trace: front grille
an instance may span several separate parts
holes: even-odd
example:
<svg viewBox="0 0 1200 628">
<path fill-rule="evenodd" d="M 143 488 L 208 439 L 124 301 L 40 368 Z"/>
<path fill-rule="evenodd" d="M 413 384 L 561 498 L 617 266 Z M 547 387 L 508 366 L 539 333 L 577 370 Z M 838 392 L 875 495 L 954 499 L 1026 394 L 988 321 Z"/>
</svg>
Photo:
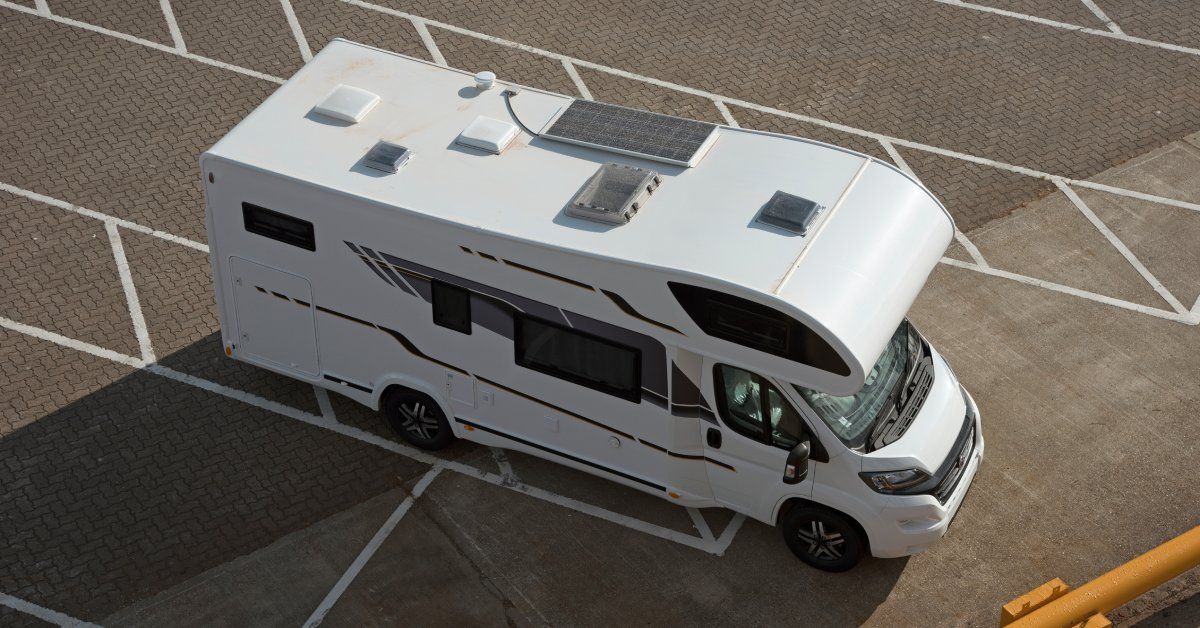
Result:
<svg viewBox="0 0 1200 628">
<path fill-rule="evenodd" d="M 933 492 L 934 496 L 942 503 L 946 503 L 955 490 L 970 463 L 971 455 L 974 451 L 976 443 L 976 428 L 972 425 L 963 444 L 953 455 L 951 466 L 945 476 Z"/>
</svg>

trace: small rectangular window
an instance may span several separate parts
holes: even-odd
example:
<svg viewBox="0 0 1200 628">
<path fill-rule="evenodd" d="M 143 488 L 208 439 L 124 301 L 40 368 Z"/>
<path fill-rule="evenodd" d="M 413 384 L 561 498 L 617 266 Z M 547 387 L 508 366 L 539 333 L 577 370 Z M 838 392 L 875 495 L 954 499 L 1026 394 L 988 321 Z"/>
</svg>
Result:
<svg viewBox="0 0 1200 628">
<path fill-rule="evenodd" d="M 431 283 L 433 314 L 434 324 L 466 334 L 471 334 L 470 292 L 466 289 L 439 281 L 434 279 Z"/>
<path fill-rule="evenodd" d="M 242 206 L 245 229 L 250 232 L 310 251 L 315 251 L 315 235 L 313 223 L 286 215 L 254 204 L 243 202 Z"/>
<path fill-rule="evenodd" d="M 602 392 L 639 403 L 641 395 L 640 351 L 611 341 L 555 324 L 517 314 L 515 318 L 515 361 L 519 365 Z"/>
</svg>

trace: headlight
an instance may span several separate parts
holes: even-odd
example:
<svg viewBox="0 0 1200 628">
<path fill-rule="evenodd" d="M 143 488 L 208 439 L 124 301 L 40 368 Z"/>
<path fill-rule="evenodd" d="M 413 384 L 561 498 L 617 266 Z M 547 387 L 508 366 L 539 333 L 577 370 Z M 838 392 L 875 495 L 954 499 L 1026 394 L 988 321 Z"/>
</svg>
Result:
<svg viewBox="0 0 1200 628">
<path fill-rule="evenodd" d="M 931 478 L 927 473 L 919 469 L 912 468 L 898 471 L 874 472 L 863 472 L 858 475 L 875 491 L 887 494 L 913 494 L 921 492 L 913 489 Z"/>
</svg>

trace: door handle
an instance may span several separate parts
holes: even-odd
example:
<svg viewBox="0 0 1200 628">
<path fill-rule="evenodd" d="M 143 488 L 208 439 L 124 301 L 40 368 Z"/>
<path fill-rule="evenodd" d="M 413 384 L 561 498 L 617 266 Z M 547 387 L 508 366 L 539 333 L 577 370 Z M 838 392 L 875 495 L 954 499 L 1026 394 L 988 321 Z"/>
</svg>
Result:
<svg viewBox="0 0 1200 628">
<path fill-rule="evenodd" d="M 722 435 L 721 431 L 715 428 L 707 428 L 706 437 L 707 445 L 714 449 L 719 449 L 722 444 Z"/>
</svg>

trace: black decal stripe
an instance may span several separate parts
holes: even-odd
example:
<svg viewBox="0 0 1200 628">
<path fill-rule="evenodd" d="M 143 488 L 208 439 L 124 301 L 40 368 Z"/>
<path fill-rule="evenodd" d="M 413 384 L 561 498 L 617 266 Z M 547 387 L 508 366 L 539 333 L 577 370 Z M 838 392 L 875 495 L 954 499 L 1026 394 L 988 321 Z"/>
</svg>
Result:
<svg viewBox="0 0 1200 628">
<path fill-rule="evenodd" d="M 347 386 L 367 393 L 371 393 L 372 389 L 337 377 L 326 374 L 324 378 L 335 383 Z"/>
<path fill-rule="evenodd" d="M 539 269 L 515 262 L 507 259 L 501 260 L 507 265 L 562 282 L 590 291 L 594 291 L 596 289 L 587 284 Z"/>
<path fill-rule="evenodd" d="M 470 254 L 474 254 L 473 250 L 465 246 L 459 245 L 459 248 L 464 252 Z"/>
<path fill-rule="evenodd" d="M 477 252 L 479 256 L 492 261 L 494 262 L 498 261 L 496 257 L 492 255 L 485 253 L 481 252 Z"/>
<path fill-rule="evenodd" d="M 631 440 L 637 440 L 631 435 L 556 405 L 550 403 L 488 379 L 477 375 L 476 378 L 480 381 L 491 385 L 564 414 L 568 415 L 592 425 L 603 429 Z"/>
<path fill-rule="evenodd" d="M 298 304 L 304 307 L 310 307 L 309 303 L 274 291 L 265 289 L 260 286 L 255 286 L 255 289 L 261 293 L 270 295 L 280 299 Z"/>
<path fill-rule="evenodd" d="M 620 309 L 625 313 L 630 316 L 646 323 L 681 335 L 686 335 L 675 328 L 667 324 L 646 317 L 634 309 L 624 298 L 617 294 L 608 290 L 601 289 L 601 292 L 611 300 Z"/>
<path fill-rule="evenodd" d="M 555 455 L 602 471 L 646 486 L 661 491 L 666 491 L 665 487 L 636 476 L 629 474 L 544 446 L 459 417 L 455 417 L 455 421 L 461 424 Z"/>
<path fill-rule="evenodd" d="M 382 280 L 389 285 L 393 285 L 379 269 L 371 259 L 364 255 L 359 255 L 360 259 Z"/>
<path fill-rule="evenodd" d="M 727 464 L 707 457 L 702 455 L 694 454 L 686 454 L 674 452 L 645 440 L 638 439 L 642 444 L 666 454 L 671 457 L 688 460 L 699 461 L 703 461 L 711 463 L 727 469 L 733 472 L 737 472 L 735 468 Z"/>
<path fill-rule="evenodd" d="M 368 322 L 343 313 L 332 310 L 321 306 L 317 306 L 317 310 L 366 326 L 373 328 L 377 327 L 373 324 Z"/>
<path fill-rule="evenodd" d="M 416 356 L 434 363 L 469 377 L 470 373 L 455 366 L 424 354 L 409 340 L 404 335 L 397 331 L 381 326 L 376 325 L 377 328 L 390 335 L 400 343 L 407 351 Z"/>
</svg>

